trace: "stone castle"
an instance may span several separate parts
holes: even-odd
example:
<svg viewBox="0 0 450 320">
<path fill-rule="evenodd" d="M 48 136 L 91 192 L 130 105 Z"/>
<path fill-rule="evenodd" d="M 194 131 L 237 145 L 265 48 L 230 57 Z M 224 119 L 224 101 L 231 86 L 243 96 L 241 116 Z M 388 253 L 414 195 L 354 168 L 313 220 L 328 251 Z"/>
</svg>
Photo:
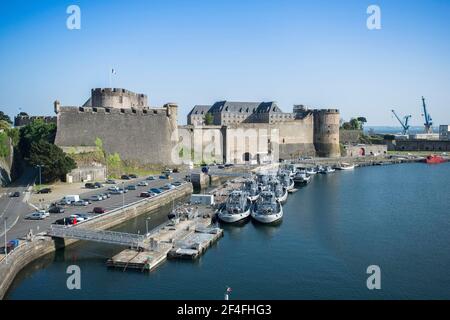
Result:
<svg viewBox="0 0 450 320">
<path fill-rule="evenodd" d="M 56 144 L 65 150 L 88 151 L 95 147 L 95 139 L 100 138 L 107 153 L 119 153 L 122 159 L 145 164 L 167 164 L 178 163 L 175 159 L 179 154 L 178 150 L 187 150 L 182 159 L 187 160 L 199 150 L 212 148 L 212 160 L 217 162 L 236 163 L 244 163 L 250 161 L 260 162 L 270 157 L 272 161 L 309 156 L 334 157 L 340 155 L 339 138 L 339 123 L 340 117 L 338 109 L 309 109 L 301 105 L 295 105 L 292 113 L 282 112 L 276 102 L 238 102 L 222 101 L 209 105 L 196 105 L 188 114 L 187 125 L 181 126 L 177 124 L 177 105 L 169 102 L 160 108 L 149 107 L 146 94 L 137 94 L 124 89 L 113 88 L 91 89 L 91 97 L 81 106 L 62 106 L 55 100 L 55 109 L 57 125 Z M 253 132 L 267 132 L 256 138 L 257 143 L 252 142 Z M 212 121 L 205 123 L 205 115 L 210 113 Z M 235 142 L 242 139 L 242 143 Z"/>
</svg>

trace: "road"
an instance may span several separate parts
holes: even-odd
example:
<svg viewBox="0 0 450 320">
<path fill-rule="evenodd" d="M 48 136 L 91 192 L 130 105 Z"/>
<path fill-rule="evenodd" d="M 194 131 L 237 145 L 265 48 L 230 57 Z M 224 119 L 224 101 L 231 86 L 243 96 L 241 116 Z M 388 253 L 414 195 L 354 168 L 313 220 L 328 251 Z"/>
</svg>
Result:
<svg viewBox="0 0 450 320">
<path fill-rule="evenodd" d="M 30 194 L 27 190 L 34 182 L 37 176 L 37 171 L 32 168 L 28 168 L 21 177 L 8 187 L 3 189 L 0 198 L 0 239 L 3 240 L 5 229 L 5 219 L 6 221 L 6 231 L 8 231 L 14 227 L 16 223 L 20 220 L 23 214 L 31 212 L 34 209 L 28 205 L 27 201 L 30 195 Z M 20 197 L 10 197 L 10 194 L 15 192 L 20 192 Z"/>
<path fill-rule="evenodd" d="M 108 199 L 100 201 L 93 201 L 89 206 L 65 206 L 65 212 L 60 214 L 52 214 L 44 220 L 28 220 L 24 218 L 29 214 L 36 210 L 25 204 L 23 208 L 18 204 L 23 197 L 18 198 L 11 198 L 12 204 L 5 212 L 9 212 L 8 217 L 8 222 L 10 217 L 14 217 L 18 221 L 7 231 L 7 239 L 9 240 L 25 236 L 31 229 L 34 234 L 47 230 L 54 221 L 78 213 L 91 213 L 94 207 L 103 207 L 108 211 L 137 201 L 141 199 L 139 196 L 142 191 L 147 191 L 151 188 L 157 187 L 161 187 L 168 183 L 176 181 L 182 181 L 186 174 L 185 172 L 172 174 L 172 179 L 159 179 L 151 181 L 147 181 L 145 177 L 123 181 L 125 187 L 128 185 L 137 185 L 138 182 L 144 180 L 148 182 L 148 186 L 137 187 L 137 190 L 130 190 L 123 195 L 121 194 L 113 195 Z M 93 195 L 107 192 L 107 190 L 111 185 L 105 185 L 105 187 L 98 189 L 84 189 L 85 192 L 80 193 L 80 198 L 87 199 Z M 122 180 L 117 180 L 117 186 L 122 188 Z M 3 237 L 0 240 L 2 244 Z"/>
</svg>

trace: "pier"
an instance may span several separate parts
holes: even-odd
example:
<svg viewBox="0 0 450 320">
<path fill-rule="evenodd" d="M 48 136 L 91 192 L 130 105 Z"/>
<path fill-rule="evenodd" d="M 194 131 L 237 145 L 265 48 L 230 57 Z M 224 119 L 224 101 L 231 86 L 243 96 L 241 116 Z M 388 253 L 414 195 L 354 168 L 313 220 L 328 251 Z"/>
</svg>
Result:
<svg viewBox="0 0 450 320">
<path fill-rule="evenodd" d="M 136 269 L 140 271 L 152 271 L 168 258 L 186 258 L 193 259 L 197 258 L 202 254 L 215 242 L 224 234 L 222 229 L 211 226 L 211 217 L 214 209 L 206 207 L 196 207 L 196 215 L 192 217 L 184 217 L 180 220 L 174 219 L 150 232 L 145 236 L 141 245 L 136 249 L 127 249 L 110 258 L 107 262 L 108 267 L 118 268 L 124 271 L 128 269 Z"/>
</svg>

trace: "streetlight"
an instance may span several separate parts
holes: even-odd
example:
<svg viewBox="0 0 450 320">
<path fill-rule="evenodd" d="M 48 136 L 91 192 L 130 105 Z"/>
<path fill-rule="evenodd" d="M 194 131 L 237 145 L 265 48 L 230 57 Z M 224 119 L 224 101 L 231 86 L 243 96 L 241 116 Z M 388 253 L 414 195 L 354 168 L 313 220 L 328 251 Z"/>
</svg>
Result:
<svg viewBox="0 0 450 320">
<path fill-rule="evenodd" d="M 35 166 L 39 168 L 39 184 L 41 187 L 42 182 L 41 169 L 44 165 L 37 165 Z"/>
<path fill-rule="evenodd" d="M 152 217 L 147 217 L 146 220 L 146 235 L 147 237 L 149 233 L 149 229 L 148 222 L 151 218 Z"/>
<path fill-rule="evenodd" d="M 7 264 L 8 262 L 8 257 L 7 240 L 7 219 L 9 218 L 5 217 L 4 220 L 4 235 L 5 247 L 4 245 L 5 251 L 5 260 Z"/>
<path fill-rule="evenodd" d="M 123 206 L 122 207 L 126 206 L 125 205 L 125 191 L 124 182 L 122 182 L 122 194 L 123 198 L 122 196 L 123 200 L 122 198 L 123 202 Z"/>
</svg>

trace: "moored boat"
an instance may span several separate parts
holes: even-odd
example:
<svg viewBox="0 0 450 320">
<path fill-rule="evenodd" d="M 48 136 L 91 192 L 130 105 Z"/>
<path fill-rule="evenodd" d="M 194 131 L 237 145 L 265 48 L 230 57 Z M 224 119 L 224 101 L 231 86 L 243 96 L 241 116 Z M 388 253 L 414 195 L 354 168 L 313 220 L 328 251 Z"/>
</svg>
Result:
<svg viewBox="0 0 450 320">
<path fill-rule="evenodd" d="M 265 191 L 260 194 L 260 197 L 253 206 L 251 214 L 252 218 L 259 222 L 267 224 L 274 223 L 281 220 L 283 216 L 283 211 L 281 203 L 277 201 L 274 193 L 270 191 Z"/>
<path fill-rule="evenodd" d="M 293 180 L 295 184 L 307 184 L 311 181 L 311 177 L 305 172 L 300 172 L 300 171 L 294 176 Z"/>
<path fill-rule="evenodd" d="M 234 223 L 245 219 L 250 216 L 251 206 L 251 202 L 246 193 L 246 192 L 240 190 L 236 190 L 231 192 L 229 196 L 224 207 L 220 210 L 218 214 L 218 218 L 222 221 L 228 223 Z"/>
<path fill-rule="evenodd" d="M 281 184 L 285 187 L 287 191 L 289 191 L 293 189 L 295 184 L 293 179 L 290 177 L 290 173 L 288 172 L 281 172 L 279 176 L 279 177 Z"/>
<path fill-rule="evenodd" d="M 259 190 L 258 185 L 255 180 L 252 179 L 244 180 L 243 191 L 247 193 L 247 195 L 252 202 L 256 201 L 258 199 L 259 195 Z"/>
<path fill-rule="evenodd" d="M 355 166 L 354 164 L 342 163 L 341 164 L 337 169 L 342 170 L 352 170 L 356 167 Z"/>
<path fill-rule="evenodd" d="M 430 155 L 426 157 L 425 162 L 428 164 L 438 164 L 446 162 L 446 161 L 442 156 L 434 155 Z"/>
</svg>

